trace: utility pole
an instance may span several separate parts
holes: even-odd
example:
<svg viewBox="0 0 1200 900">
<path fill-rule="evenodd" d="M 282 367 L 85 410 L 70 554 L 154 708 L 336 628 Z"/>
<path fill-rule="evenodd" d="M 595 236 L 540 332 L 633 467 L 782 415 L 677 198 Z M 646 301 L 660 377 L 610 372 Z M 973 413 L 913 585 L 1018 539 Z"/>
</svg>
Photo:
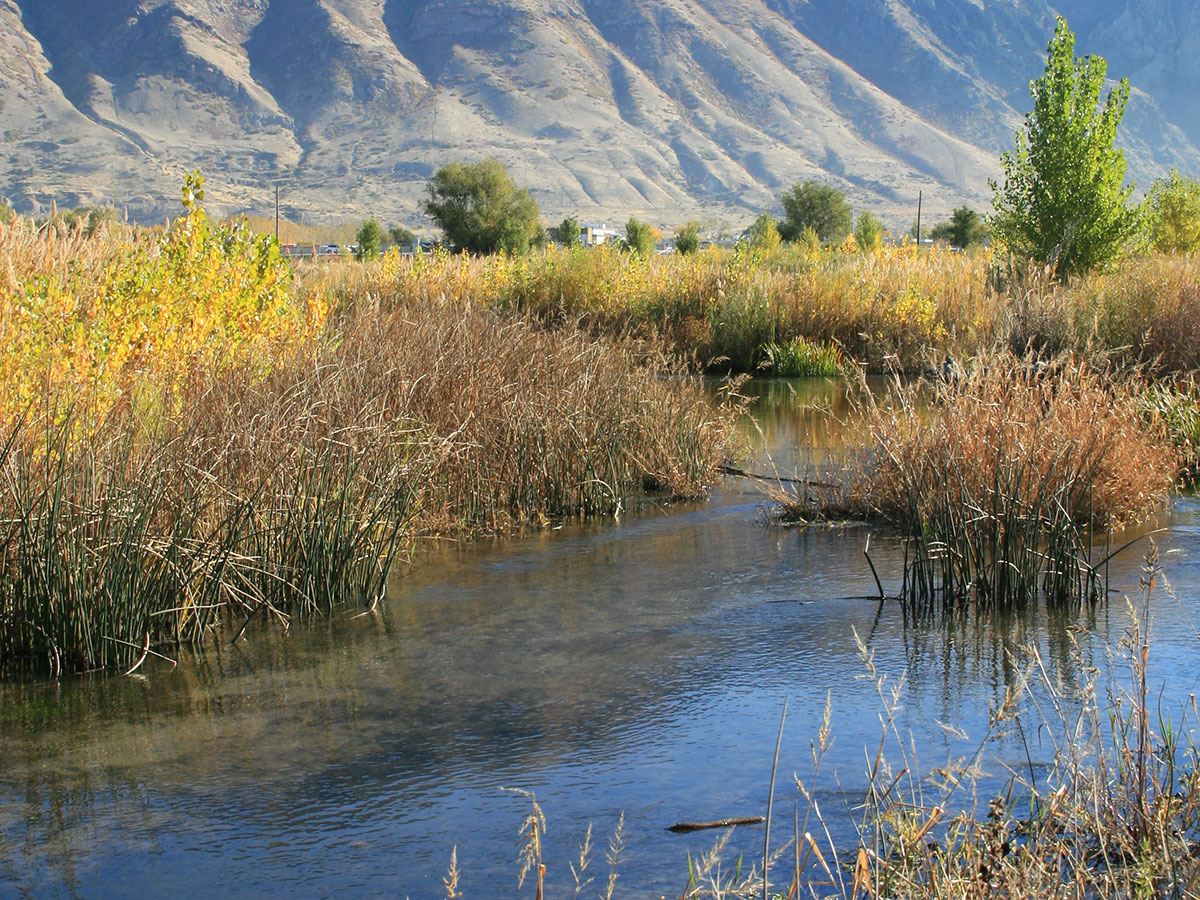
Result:
<svg viewBox="0 0 1200 900">
<path fill-rule="evenodd" d="M 279 187 L 277 184 L 275 187 L 275 237 L 277 244 L 279 241 Z"/>
<path fill-rule="evenodd" d="M 917 216 L 916 221 L 916 235 L 917 249 L 919 253 L 921 243 L 921 228 L 920 228 L 923 191 L 919 191 Z"/>
</svg>

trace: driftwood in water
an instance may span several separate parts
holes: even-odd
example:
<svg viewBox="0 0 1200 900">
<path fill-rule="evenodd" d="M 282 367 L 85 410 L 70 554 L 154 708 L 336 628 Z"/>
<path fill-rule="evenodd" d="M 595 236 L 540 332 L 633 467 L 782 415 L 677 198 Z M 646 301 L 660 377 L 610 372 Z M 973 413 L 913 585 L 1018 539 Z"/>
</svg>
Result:
<svg viewBox="0 0 1200 900">
<path fill-rule="evenodd" d="M 810 479 L 775 475 L 767 475 L 749 472 L 726 464 L 722 464 L 717 467 L 719 472 L 723 474 L 747 478 L 755 480 L 793 484 L 802 484 L 807 486 L 833 488 L 839 487 L 839 485 L 828 482 Z"/>
<path fill-rule="evenodd" d="M 731 827 L 735 826 L 761 824 L 766 820 L 763 816 L 751 816 L 753 817 L 731 818 L 706 822 L 692 823 L 683 822 L 670 826 L 667 830 L 676 833 L 688 833 L 700 830 Z"/>
</svg>

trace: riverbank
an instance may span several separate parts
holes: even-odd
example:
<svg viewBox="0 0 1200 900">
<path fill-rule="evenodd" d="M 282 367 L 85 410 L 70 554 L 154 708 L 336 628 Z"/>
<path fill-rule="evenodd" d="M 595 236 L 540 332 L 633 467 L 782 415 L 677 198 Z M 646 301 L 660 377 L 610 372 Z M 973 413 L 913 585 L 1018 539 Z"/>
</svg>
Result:
<svg viewBox="0 0 1200 900">
<path fill-rule="evenodd" d="M 879 605 L 862 555 L 863 529 L 766 529 L 755 514 L 763 501 L 755 484 L 728 478 L 710 501 L 662 511 L 647 503 L 612 523 L 571 524 L 517 541 L 445 543 L 425 548 L 370 616 L 349 610 L 296 622 L 288 633 L 253 623 L 245 641 L 216 641 L 172 667 L 152 657 L 134 678 L 87 677 L 0 686 L 0 876 L 30 894 L 103 894 L 107 885 L 150 879 L 163 893 L 209 893 L 248 898 L 274 892 L 446 897 L 442 881 L 455 846 L 464 897 L 533 896 L 532 880 L 517 891 L 516 836 L 529 802 L 499 787 L 533 789 L 548 819 L 543 843 L 547 897 L 572 897 L 580 844 L 592 822 L 591 897 L 607 887 L 606 844 L 624 810 L 625 824 L 615 897 L 681 897 L 688 881 L 688 855 L 697 863 L 725 833 L 674 834 L 665 829 L 677 822 L 763 815 L 784 696 L 789 702 L 777 775 L 771 847 L 783 848 L 792 837 L 798 777 L 814 792 L 830 835 L 808 823 L 829 867 L 852 884 L 861 803 L 881 736 L 880 699 L 853 639 L 856 630 L 891 688 L 903 683 L 895 725 L 916 756 L 902 758 L 894 740 L 886 749 L 889 782 L 906 764 L 922 776 L 973 754 L 989 731 L 989 713 L 1023 677 L 1022 648 L 1035 647 L 1048 677 L 1030 677 L 1019 717 L 991 734 L 981 760 L 980 818 L 1014 769 L 1042 784 L 1064 738 L 1040 725 L 1058 702 L 1073 725 L 1078 691 L 1092 677 L 1100 695 L 1130 682 L 1118 650 L 1128 620 L 1121 599 L 1077 614 L 965 615 L 930 624 L 906 623 L 896 604 Z M 1148 696 L 1185 743 L 1196 636 L 1189 623 L 1199 581 L 1194 547 L 1200 505 L 1185 497 L 1174 502 L 1161 541 L 1163 571 L 1154 591 Z M 752 826 L 730 833 L 720 858 L 723 884 L 742 858 L 742 876 L 762 854 L 763 830 Z M 769 454 L 779 460 L 810 432 L 780 396 L 776 410 L 758 413 L 779 423 Z M 870 549 L 886 586 L 898 584 L 903 555 L 899 542 L 877 532 Z M 1113 584 L 1136 596 L 1143 545 L 1113 561 Z M 809 742 L 818 739 L 827 699 L 831 699 L 830 742 L 815 780 Z M 772 893 L 786 891 L 793 861 L 789 847 L 772 869 Z M 971 800 L 965 783 L 939 823 L 947 826 Z M 786 385 L 758 383 L 747 389 L 786 395 Z M 1013 802 L 1013 822 L 1027 815 L 1027 806 Z M 926 783 L 928 809 L 941 799 Z"/>
<path fill-rule="evenodd" d="M 61 233 L 20 220 L 0 228 L 0 246 L 11 260 L 0 322 L 0 369 L 17 387 L 0 409 L 0 659 L 6 673 L 136 669 L 151 655 L 201 641 L 217 627 L 238 633 L 259 618 L 287 625 L 293 616 L 379 600 L 392 565 L 422 535 L 496 534 L 588 517 L 618 515 L 629 496 L 649 490 L 664 500 L 703 496 L 728 452 L 731 412 L 711 407 L 699 382 L 652 346 L 634 340 L 590 336 L 568 322 L 550 330 L 526 318 L 462 301 L 369 294 L 329 303 L 294 289 L 290 268 L 270 244 L 232 225 L 214 226 L 195 200 L 163 235 Z"/>
<path fill-rule="evenodd" d="M 0 462 L 6 471 L 0 514 L 9 527 L 0 537 L 0 650 L 7 666 L 53 672 L 135 668 L 163 648 L 197 642 L 218 626 L 240 631 L 259 617 L 287 624 L 292 615 L 377 600 L 391 566 L 421 534 L 492 534 L 619 512 L 630 496 L 648 489 L 668 499 L 703 496 L 729 454 L 733 403 L 713 406 L 691 373 L 698 368 L 759 370 L 763 358 L 912 370 L 945 353 L 965 357 L 1001 344 L 1071 349 L 1156 369 L 1166 406 L 1182 395 L 1168 378 L 1194 364 L 1188 342 L 1167 340 L 1193 319 L 1195 262 L 1187 258 L 1144 258 L 1066 287 L 1000 272 L 988 257 L 899 247 L 863 255 L 749 250 L 648 258 L 604 248 L 476 259 L 439 253 L 293 269 L 271 242 L 238 223 L 213 224 L 202 210 L 202 178 L 190 175 L 183 190 L 185 214 L 160 232 L 101 227 L 94 235 L 13 219 L 0 233 L 6 259 L 0 325 L 0 374 L 17 388 L 0 402 Z"/>
</svg>

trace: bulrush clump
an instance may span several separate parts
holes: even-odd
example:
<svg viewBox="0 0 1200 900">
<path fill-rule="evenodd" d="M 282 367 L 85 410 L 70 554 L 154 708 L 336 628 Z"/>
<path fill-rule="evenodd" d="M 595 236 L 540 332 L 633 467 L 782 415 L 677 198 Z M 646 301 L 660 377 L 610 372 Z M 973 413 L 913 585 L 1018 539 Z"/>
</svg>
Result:
<svg viewBox="0 0 1200 900">
<path fill-rule="evenodd" d="M 910 541 L 902 594 L 918 607 L 974 601 L 1000 607 L 1024 604 L 1044 594 L 1051 602 L 1075 602 L 1096 597 L 1100 586 L 1090 547 L 1095 533 L 1145 518 L 1166 499 L 1179 466 L 1175 452 L 1144 422 L 1138 382 L 1069 355 L 1048 363 L 1002 353 L 936 382 L 899 383 L 878 402 L 864 391 L 863 410 L 871 438 L 850 476 L 850 505 L 860 513 L 878 515 L 902 527 Z"/>
</svg>

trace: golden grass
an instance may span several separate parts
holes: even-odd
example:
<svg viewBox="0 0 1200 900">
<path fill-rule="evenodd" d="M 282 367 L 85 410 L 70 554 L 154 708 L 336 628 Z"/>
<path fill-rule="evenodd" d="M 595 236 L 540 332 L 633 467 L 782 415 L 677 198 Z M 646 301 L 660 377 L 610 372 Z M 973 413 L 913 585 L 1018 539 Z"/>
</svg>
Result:
<svg viewBox="0 0 1200 900">
<path fill-rule="evenodd" d="M 1089 550 L 1094 532 L 1145 518 L 1165 501 L 1179 468 L 1178 456 L 1161 431 L 1145 423 L 1143 385 L 1131 378 L 1072 356 L 1050 362 L 1001 354 L 982 361 L 971 371 L 955 371 L 948 382 L 899 384 L 883 401 L 863 392 L 863 413 L 870 435 L 867 447 L 847 476 L 845 488 L 827 501 L 839 511 L 881 517 L 902 527 L 911 545 L 901 596 L 920 611 L 972 601 L 1003 608 L 1020 607 L 1046 597 L 1055 604 L 1093 601 L 1104 590 Z"/>
<path fill-rule="evenodd" d="M 534 315 L 547 323 L 582 317 L 596 331 L 665 339 L 670 347 L 716 368 L 754 371 L 765 358 L 764 345 L 786 343 L 798 338 L 834 346 L 875 370 L 897 364 L 915 370 L 925 365 L 930 351 L 964 353 L 995 340 L 1001 308 L 987 292 L 986 257 L 936 251 L 917 256 L 913 247 L 888 248 L 871 254 L 805 256 L 789 249 L 766 254 L 738 250 L 654 257 L 623 253 L 611 248 L 561 250 L 553 247 L 540 254 L 475 258 L 438 253 L 386 259 L 372 268 L 327 266 L 303 274 L 300 291 L 332 304 L 334 297 L 357 298 L 367 293 L 407 300 L 420 298 L 487 305 Z"/>
</svg>

